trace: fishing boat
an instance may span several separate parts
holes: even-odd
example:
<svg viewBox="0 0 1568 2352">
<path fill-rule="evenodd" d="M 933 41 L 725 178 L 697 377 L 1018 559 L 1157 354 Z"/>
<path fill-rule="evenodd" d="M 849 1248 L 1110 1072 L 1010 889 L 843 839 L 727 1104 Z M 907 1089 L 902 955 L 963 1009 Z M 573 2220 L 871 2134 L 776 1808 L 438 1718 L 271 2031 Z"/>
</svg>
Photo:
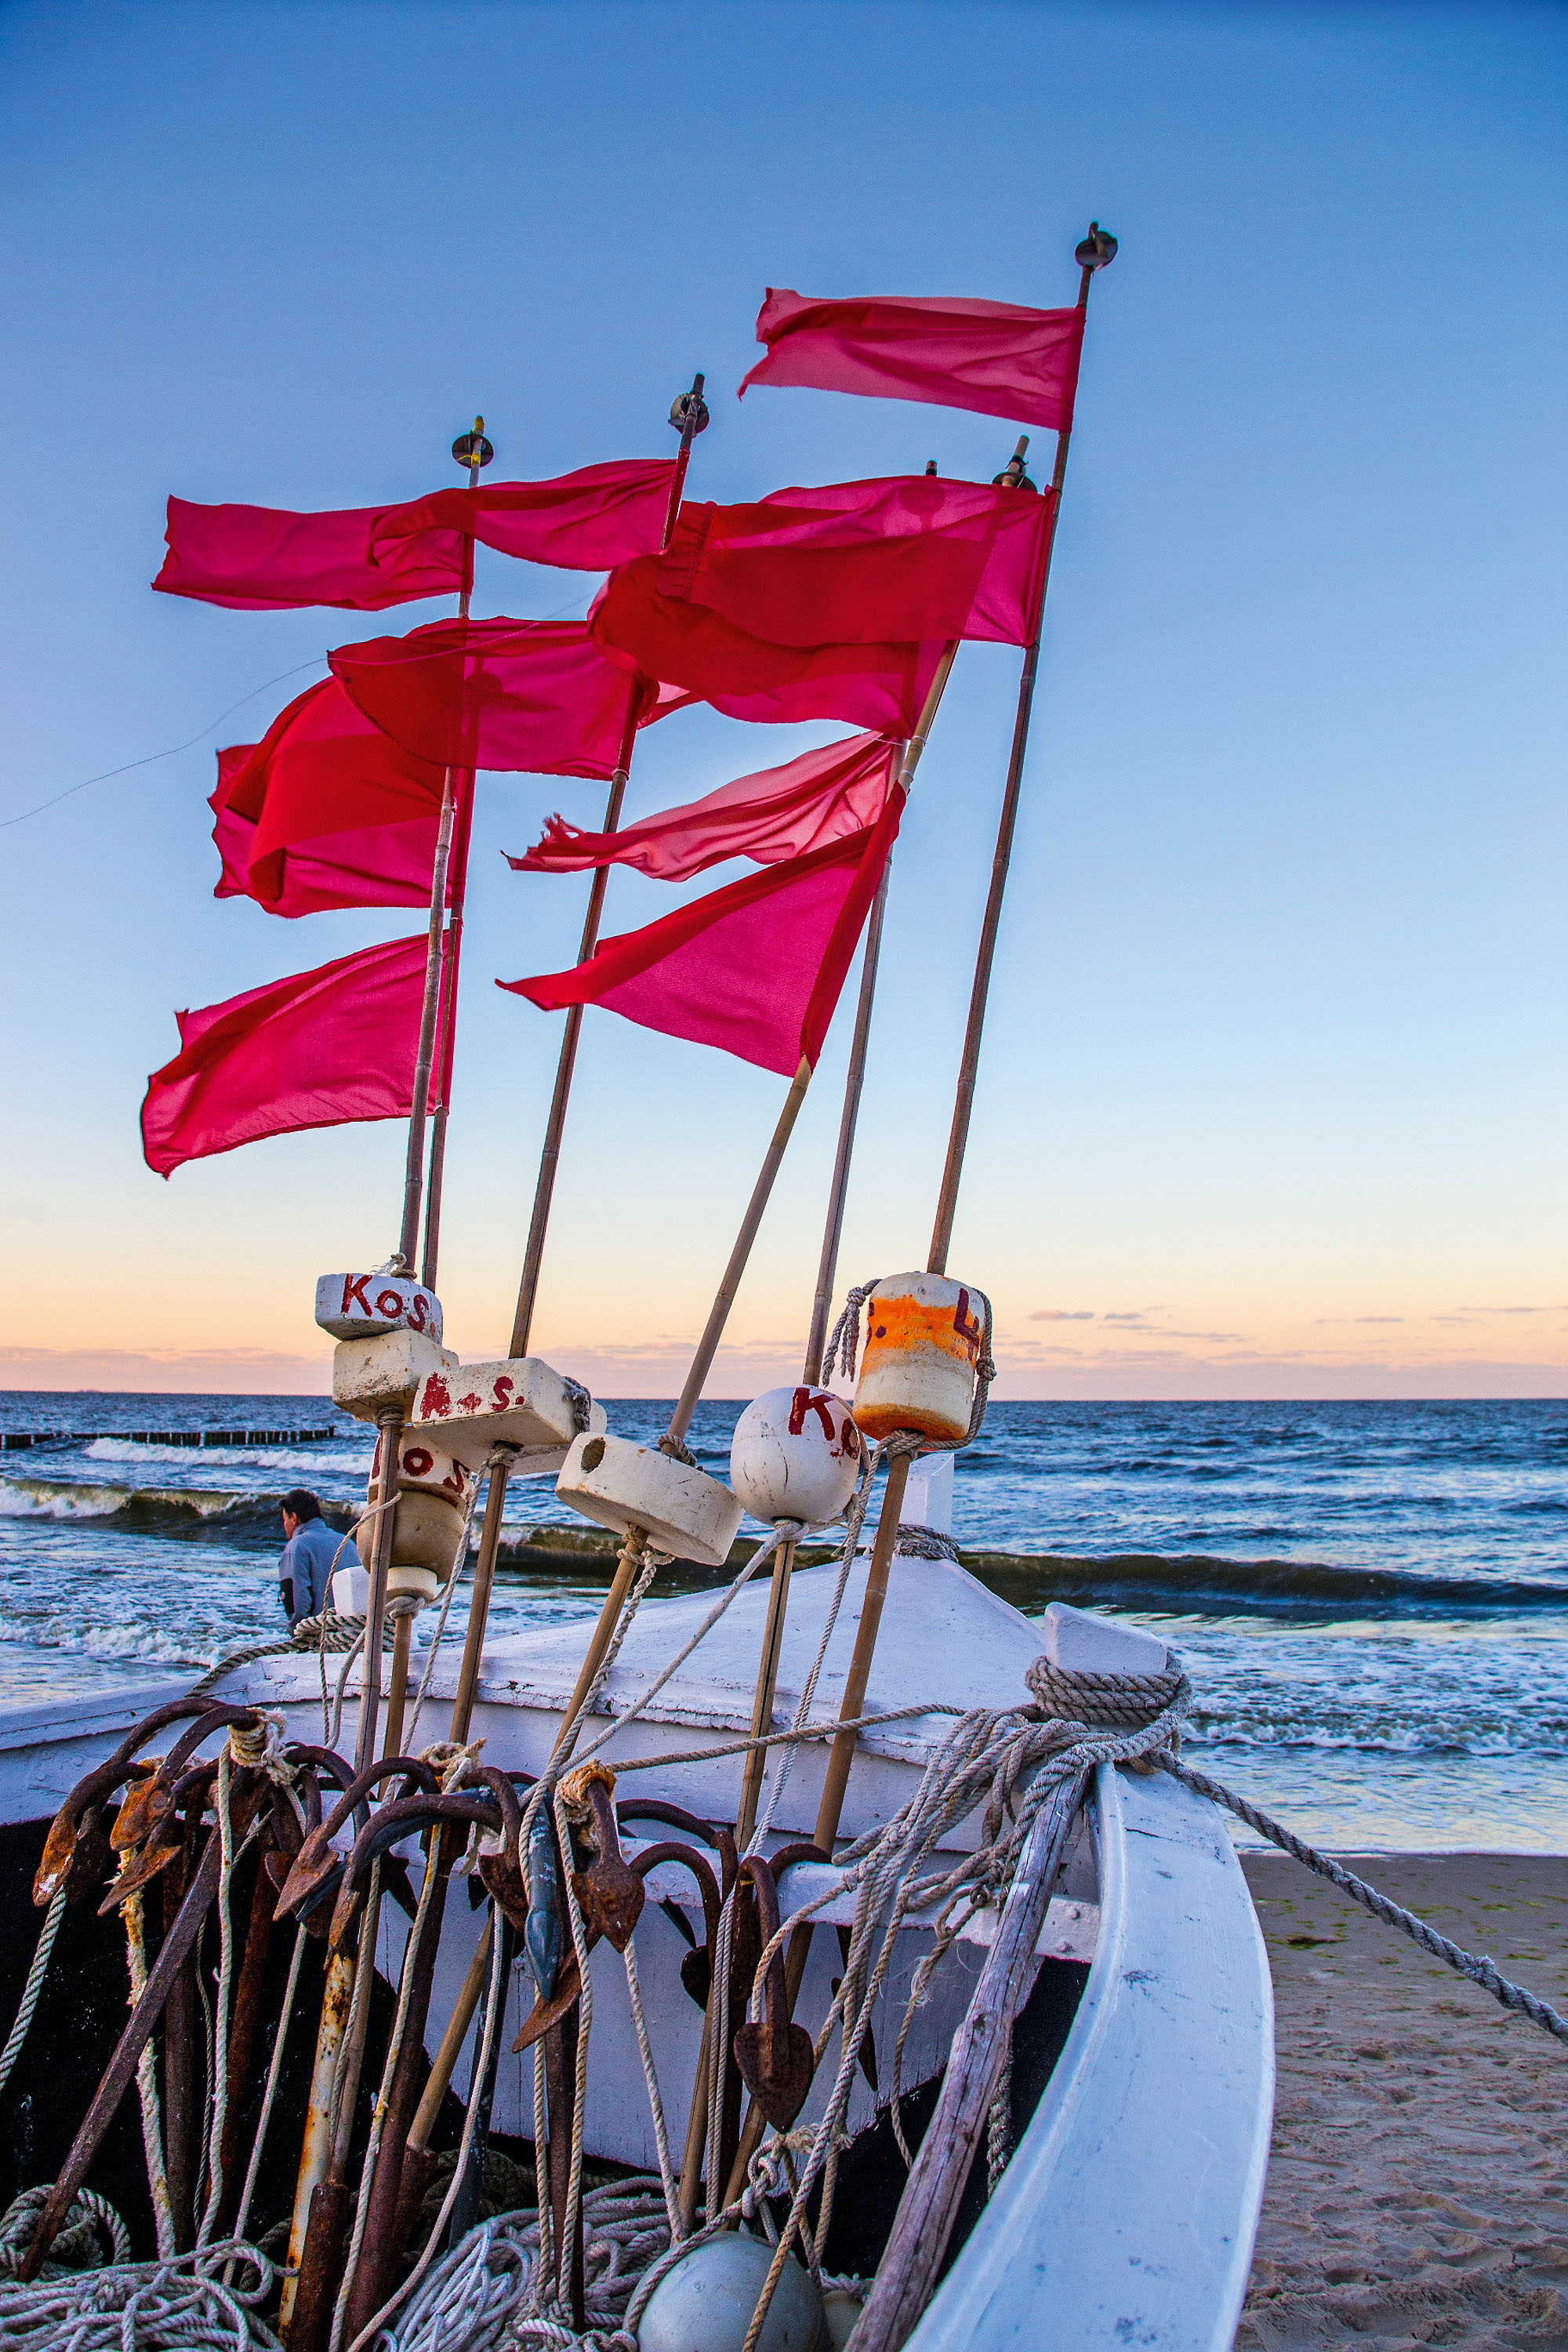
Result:
<svg viewBox="0 0 1568 2352">
<path fill-rule="evenodd" d="M 888 393 L 1055 424 L 1057 463 L 1043 494 L 1026 477 L 1026 437 L 990 485 L 905 477 L 718 509 L 683 499 L 704 379 L 674 404 L 679 458 L 483 493 L 484 421 L 454 446 L 468 488 L 292 535 L 239 508 L 173 512 L 163 586 L 226 602 L 396 602 L 457 572 L 458 622 L 333 654 L 330 687 L 219 779 L 220 848 L 266 904 L 349 869 L 346 771 L 379 827 L 413 795 L 428 866 L 429 934 L 374 970 L 405 1012 L 391 1107 L 410 1121 L 399 1247 L 380 1266 L 322 1276 L 316 1320 L 334 1341 L 333 1402 L 377 1433 L 369 1490 L 321 1612 L 203 1678 L 0 1716 L 0 1811 L 16 1891 L 4 1963 L 16 2021 L 0 2061 L 31 2180 L 0 2224 L 0 2338 L 72 2342 L 86 2313 L 138 2344 L 282 2342 L 293 2352 L 587 2345 L 610 2352 L 807 2352 L 1229 2345 L 1247 2280 L 1272 2118 L 1272 2001 L 1264 1944 L 1221 1816 L 1171 1771 L 1188 1691 L 1178 1663 L 1151 1633 L 1058 1604 L 1031 1622 L 965 1571 L 952 1538 L 953 1458 L 979 1435 L 994 1371 L 990 1299 L 947 1264 L 1025 754 L 1089 290 L 1117 247 L 1096 223 L 1078 249 L 1079 301 L 1059 313 L 971 301 L 821 303 L 770 293 L 752 381 Z M 744 1054 L 791 1083 L 680 1397 L 657 1446 L 629 1439 L 583 1387 L 528 1348 L 585 1003 Z M 548 835 L 533 863 L 593 873 L 578 967 L 514 986 L 566 1016 L 509 1355 L 478 1361 L 447 1346 L 435 1276 L 474 775 L 495 764 L 519 659 L 532 663 L 523 765 L 538 759 L 539 672 L 554 663 L 582 772 L 584 696 L 620 680 L 604 831 Z M 1024 648 L 1019 702 L 944 1171 L 925 1265 L 857 1285 L 832 1317 L 892 842 L 960 644 L 990 634 Z M 698 1462 L 690 1425 L 853 953 L 865 935 L 848 1075 L 802 1379 L 746 1406 L 725 1464 Z M 331 1087 L 348 958 L 271 1000 L 261 1082 L 250 997 L 184 1022 L 182 1056 L 152 1081 L 143 1129 L 154 1166 L 306 1122 L 282 1094 Z M 890 694 L 903 721 L 629 829 L 620 820 L 637 730 L 692 698 L 746 715 L 859 716 Z M 498 1637 L 488 1627 L 509 1483 L 537 1477 L 615 1545 L 597 1620 Z M 469 619 L 472 545 L 583 527 L 611 576 L 577 636 Z M 606 872 L 634 844 L 648 872 L 751 853 L 762 872 L 620 940 L 599 940 Z M 290 727 L 327 742 L 331 780 L 303 821 L 284 771 Z M 461 1645 L 445 1631 L 460 1580 L 469 1600 Z"/>
</svg>

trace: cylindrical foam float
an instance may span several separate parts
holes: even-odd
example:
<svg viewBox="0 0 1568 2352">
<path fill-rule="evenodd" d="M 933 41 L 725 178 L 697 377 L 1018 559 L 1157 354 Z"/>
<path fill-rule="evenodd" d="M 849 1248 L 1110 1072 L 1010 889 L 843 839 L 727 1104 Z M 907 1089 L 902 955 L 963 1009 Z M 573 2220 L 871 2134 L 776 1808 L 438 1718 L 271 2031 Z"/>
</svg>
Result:
<svg viewBox="0 0 1568 2352">
<path fill-rule="evenodd" d="M 865 1436 L 879 1441 L 899 1431 L 912 1431 L 940 1444 L 957 1445 L 966 1438 L 972 1415 L 983 1327 L 974 1292 L 945 1276 L 922 1272 L 901 1274 L 879 1282 L 867 1306 L 867 1332 L 854 1407 L 855 1421 Z"/>
</svg>

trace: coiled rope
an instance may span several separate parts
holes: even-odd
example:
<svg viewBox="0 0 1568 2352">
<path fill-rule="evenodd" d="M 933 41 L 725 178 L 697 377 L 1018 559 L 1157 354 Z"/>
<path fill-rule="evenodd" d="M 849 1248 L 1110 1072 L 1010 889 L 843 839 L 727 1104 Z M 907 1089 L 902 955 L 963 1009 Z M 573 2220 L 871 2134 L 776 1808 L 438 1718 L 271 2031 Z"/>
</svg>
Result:
<svg viewBox="0 0 1568 2352">
<path fill-rule="evenodd" d="M 278 2339 L 257 2314 L 277 2275 L 274 2264 L 250 2242 L 233 2239 L 165 2261 L 135 2265 L 123 2259 L 130 2239 L 114 2210 L 91 2191 L 80 2190 L 54 2248 L 57 2254 L 76 2228 L 78 2212 L 86 2208 L 92 2227 L 109 2230 L 117 2252 L 112 2264 L 65 2272 L 52 2260 L 34 2283 L 0 2282 L 0 2352 L 279 2352 Z M 30 2239 L 47 2186 L 23 2191 L 0 2221 L 0 2246 L 8 2246 L 14 2216 Z M 240 2284 L 226 2284 L 217 2273 L 225 2265 L 242 2273 Z M 0 2250 L 0 2264 L 14 2267 Z"/>
</svg>

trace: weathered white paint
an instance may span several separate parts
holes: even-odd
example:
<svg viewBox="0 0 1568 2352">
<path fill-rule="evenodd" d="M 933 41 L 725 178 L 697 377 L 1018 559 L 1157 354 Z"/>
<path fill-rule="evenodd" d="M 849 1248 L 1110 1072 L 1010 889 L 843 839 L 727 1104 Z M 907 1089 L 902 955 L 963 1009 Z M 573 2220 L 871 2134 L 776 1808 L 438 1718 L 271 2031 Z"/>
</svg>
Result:
<svg viewBox="0 0 1568 2352">
<path fill-rule="evenodd" d="M 557 1498 L 595 1523 L 623 1534 L 640 1528 L 654 1547 L 709 1566 L 723 1565 L 739 1531 L 742 1505 L 726 1486 L 697 1468 L 629 1439 L 591 1432 L 573 1444 L 556 1483 Z"/>
<path fill-rule="evenodd" d="M 333 1351 L 332 1391 L 334 1404 L 355 1418 L 374 1421 L 382 1410 L 397 1404 L 406 1416 L 417 1390 L 431 1374 L 456 1370 L 458 1358 L 425 1335 L 407 1328 L 389 1330 L 378 1336 L 341 1340 Z"/>
<path fill-rule="evenodd" d="M 1089 1983 L 1055 2073 L 997 2189 L 909 2342 L 909 2352 L 1026 2352 L 1047 2343 L 1067 2352 L 1227 2352 L 1241 2309 L 1265 2179 L 1273 2107 L 1272 1987 L 1263 1942 L 1237 1855 L 1216 1810 L 1167 1777 L 1100 1770 L 1097 1789 L 1101 1876 L 1100 1937 Z"/>
<path fill-rule="evenodd" d="M 441 1306 L 434 1292 L 408 1277 L 379 1274 L 329 1274 L 317 1280 L 314 1318 L 319 1327 L 339 1340 L 363 1338 L 395 1328 L 408 1328 L 441 1341 L 443 1324 Z"/>
<path fill-rule="evenodd" d="M 451 1455 L 471 1471 L 480 1471 L 497 1443 L 517 1447 L 523 1472 L 536 1474 L 561 1467 L 578 1428 L 573 1399 L 562 1376 L 542 1359 L 513 1359 L 462 1364 L 451 1370 L 434 1371 L 424 1381 L 416 1397 L 407 1434 Z M 592 1409 L 590 1432 L 596 1413 L 598 1433 L 605 1428 L 603 1408 Z"/>
<path fill-rule="evenodd" d="M 1042 1647 L 1047 1657 L 1065 1673 L 1154 1675 L 1165 1673 L 1169 1659 L 1168 1645 L 1142 1629 L 1102 1618 L 1064 1603 L 1052 1602 L 1046 1611 L 1042 1629 Z"/>
<path fill-rule="evenodd" d="M 854 1491 L 861 1461 L 861 1440 L 847 1402 L 828 1391 L 802 1384 L 766 1391 L 747 1406 L 737 1422 L 731 1448 L 731 1485 L 748 1513 L 763 1523 L 787 1517 L 818 1528 L 843 1516 Z"/>
</svg>

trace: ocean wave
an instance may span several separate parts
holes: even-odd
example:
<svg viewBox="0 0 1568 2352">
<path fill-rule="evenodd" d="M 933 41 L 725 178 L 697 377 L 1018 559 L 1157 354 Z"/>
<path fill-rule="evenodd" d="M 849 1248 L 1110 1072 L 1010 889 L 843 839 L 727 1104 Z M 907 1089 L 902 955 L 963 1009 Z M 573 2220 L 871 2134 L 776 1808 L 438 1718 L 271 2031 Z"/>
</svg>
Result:
<svg viewBox="0 0 1568 2352">
<path fill-rule="evenodd" d="M 993 1590 L 1029 1614 L 1055 1601 L 1181 1612 L 1279 1615 L 1343 1613 L 1452 1616 L 1568 1608 L 1568 1582 L 1352 1567 L 1321 1561 L 1130 1553 L 1083 1557 L 963 1549 L 963 1563 Z"/>
<path fill-rule="evenodd" d="M 84 1459 L 130 1465 L 160 1462 L 188 1467 L 195 1462 L 219 1467 L 237 1466 L 271 1467 L 305 1473 L 299 1483 L 310 1484 L 310 1474 L 363 1475 L 375 1433 L 372 1427 L 357 1445 L 292 1447 L 195 1447 L 163 1445 L 117 1438 L 99 1438 L 80 1449 Z"/>
<path fill-rule="evenodd" d="M 115 1531 L 194 1537 L 220 1536 L 226 1541 L 251 1539 L 277 1548 L 281 1542 L 279 1517 L 282 1492 L 243 1492 L 231 1489 L 142 1486 L 13 1476 L 0 1479 L 0 1517 L 69 1522 L 86 1520 L 111 1524 Z M 352 1514 L 346 1506 L 328 1503 L 322 1508 L 330 1525 L 346 1526 Z"/>
</svg>

